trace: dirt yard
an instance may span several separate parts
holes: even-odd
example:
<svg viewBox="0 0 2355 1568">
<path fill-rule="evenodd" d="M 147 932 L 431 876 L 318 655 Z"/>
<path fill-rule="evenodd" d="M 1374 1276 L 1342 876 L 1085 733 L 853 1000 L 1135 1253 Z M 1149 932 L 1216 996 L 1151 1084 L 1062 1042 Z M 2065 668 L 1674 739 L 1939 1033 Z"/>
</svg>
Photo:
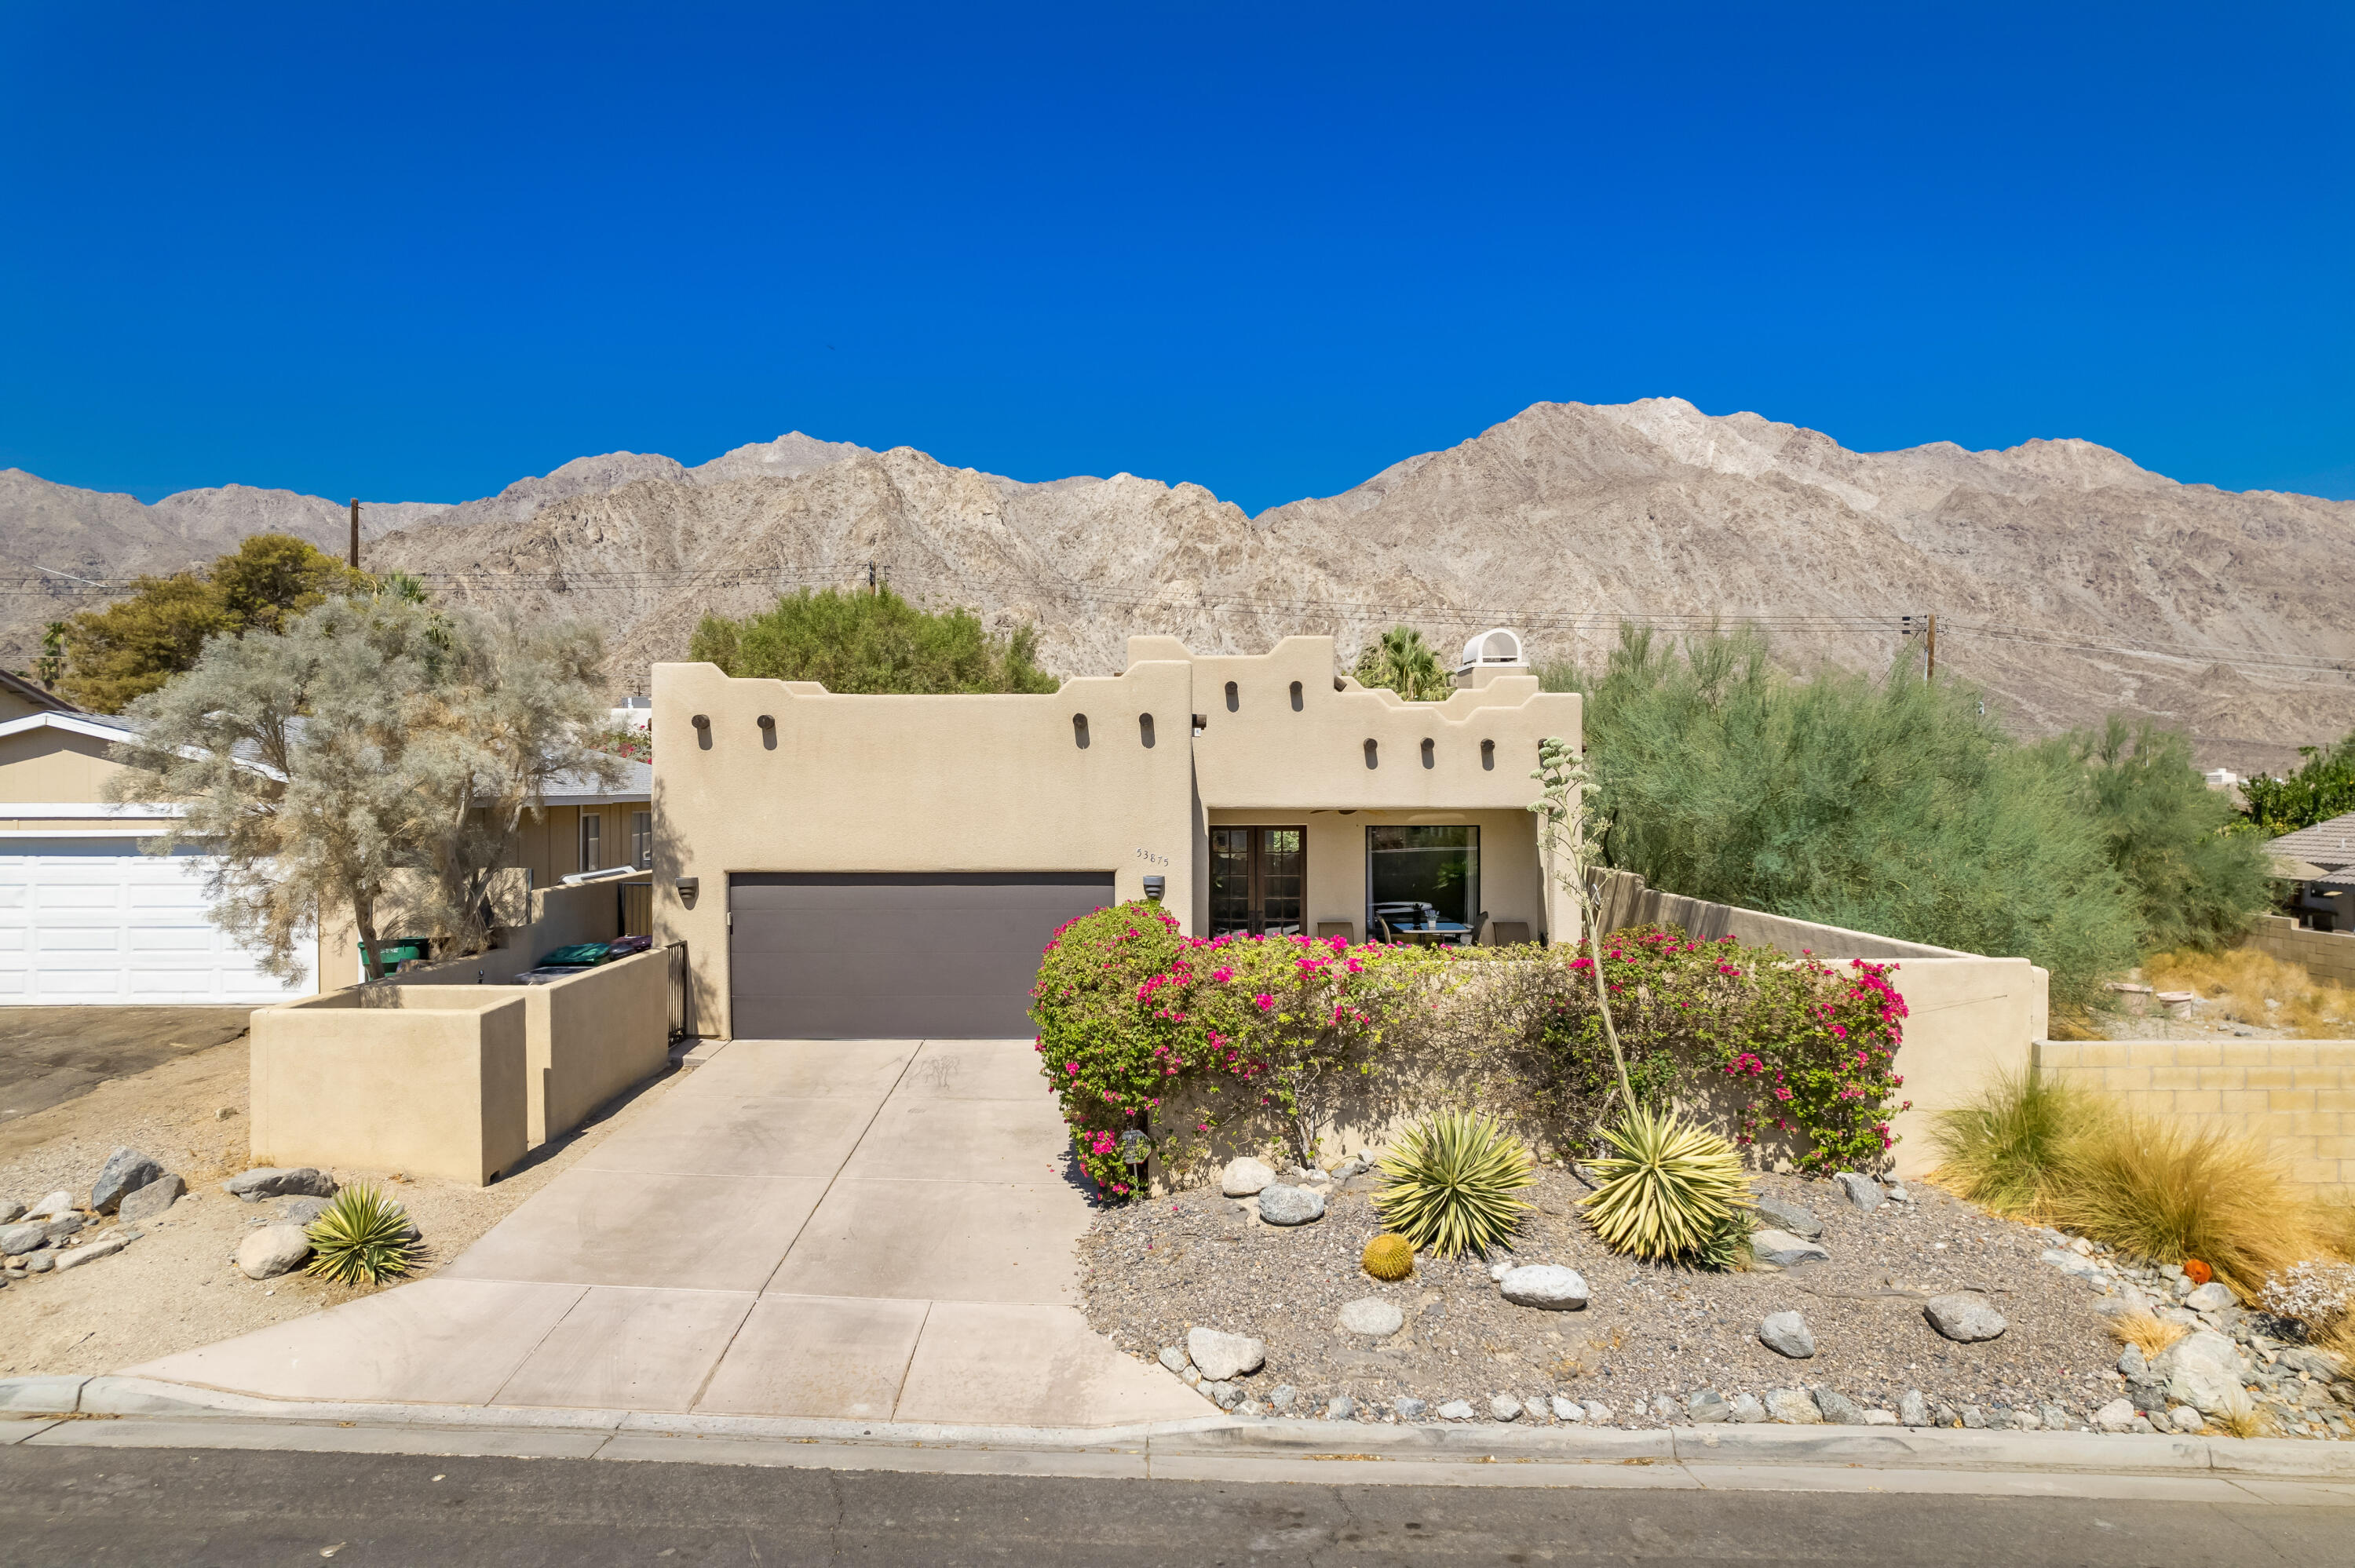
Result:
<svg viewBox="0 0 2355 1568">
<path fill-rule="evenodd" d="M 295 1273 L 262 1282 L 247 1278 L 229 1259 L 251 1225 L 278 1218 L 279 1201 L 248 1204 L 220 1191 L 221 1181 L 247 1168 L 248 1054 L 240 1018 L 236 1036 L 91 1086 L 86 1093 L 0 1124 L 0 1197 L 29 1204 L 61 1188 L 86 1204 L 92 1181 L 115 1146 L 139 1148 L 186 1181 L 190 1192 L 121 1253 L 74 1269 L 14 1279 L 0 1290 L 0 1376 L 112 1372 L 156 1357 L 208 1344 L 369 1293 Z M 421 1278 L 457 1255 L 618 1125 L 666 1093 L 674 1073 L 605 1107 L 581 1131 L 535 1151 L 518 1171 L 485 1189 L 375 1171 L 336 1169 L 338 1181 L 381 1181 L 408 1209 L 425 1238 Z M 114 1228 L 109 1220 L 84 1235 L 101 1238 Z"/>
</svg>

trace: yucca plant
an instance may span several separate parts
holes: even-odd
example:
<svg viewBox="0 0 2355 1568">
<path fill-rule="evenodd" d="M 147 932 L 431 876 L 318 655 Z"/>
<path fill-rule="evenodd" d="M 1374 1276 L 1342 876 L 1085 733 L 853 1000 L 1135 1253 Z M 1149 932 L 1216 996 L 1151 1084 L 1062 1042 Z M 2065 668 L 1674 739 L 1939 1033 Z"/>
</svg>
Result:
<svg viewBox="0 0 2355 1568">
<path fill-rule="evenodd" d="M 315 1252 L 306 1272 L 345 1284 L 373 1283 L 408 1272 L 415 1262 L 409 1219 L 403 1208 L 373 1185 L 346 1186 L 305 1232 Z"/>
<path fill-rule="evenodd" d="M 1397 1150 L 1383 1158 L 1380 1166 L 1389 1182 L 1372 1200 L 1386 1226 L 1404 1236 L 1414 1249 L 1449 1257 L 1467 1250 L 1485 1251 L 1508 1235 L 1532 1206 L 1513 1194 L 1533 1184 L 1533 1160 L 1525 1147 L 1491 1118 L 1468 1112 L 1442 1113 L 1411 1128 L 1401 1139 Z"/>
<path fill-rule="evenodd" d="M 1582 1202 L 1587 1217 L 1601 1239 L 1614 1251 L 1649 1260 L 1706 1261 L 1725 1255 L 1732 1224 L 1753 1206 L 1738 1153 L 1728 1140 L 1706 1128 L 1686 1121 L 1675 1111 L 1637 1107 L 1619 1126 L 1603 1129 L 1601 1137 L 1618 1153 L 1591 1160 L 1596 1189 Z"/>
</svg>

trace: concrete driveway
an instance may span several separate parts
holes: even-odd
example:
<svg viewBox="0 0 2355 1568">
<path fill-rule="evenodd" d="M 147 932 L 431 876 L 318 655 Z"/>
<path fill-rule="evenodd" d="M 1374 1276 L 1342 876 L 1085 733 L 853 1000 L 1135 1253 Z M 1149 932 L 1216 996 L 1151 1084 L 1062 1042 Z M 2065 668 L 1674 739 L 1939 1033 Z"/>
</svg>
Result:
<svg viewBox="0 0 2355 1568">
<path fill-rule="evenodd" d="M 631 1127 L 619 1130 L 432 1278 L 205 1349 L 127 1369 L 134 1374 L 280 1399 L 447 1404 L 993 1425 L 1093 1426 L 1203 1416 L 1212 1408 L 1157 1368 L 1139 1364 L 1089 1330 L 1076 1307 L 1074 1244 L 1088 1224 L 1087 1201 L 1067 1178 L 1065 1133 L 1028 1041 L 732 1042 Z"/>
</svg>

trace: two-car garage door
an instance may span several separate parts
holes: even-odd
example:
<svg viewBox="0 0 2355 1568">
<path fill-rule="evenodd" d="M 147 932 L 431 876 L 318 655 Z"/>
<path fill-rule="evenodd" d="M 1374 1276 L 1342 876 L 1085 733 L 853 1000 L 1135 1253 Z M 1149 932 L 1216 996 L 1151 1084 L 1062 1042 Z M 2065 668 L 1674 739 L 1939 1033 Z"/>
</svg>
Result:
<svg viewBox="0 0 2355 1568">
<path fill-rule="evenodd" d="M 0 1006 L 99 1003 L 267 1003 L 311 992 L 308 978 L 291 985 L 265 974 L 210 920 L 204 885 L 204 859 L 197 854 L 149 857 L 127 836 L 0 841 Z"/>
<path fill-rule="evenodd" d="M 1019 1038 L 1033 1034 L 1028 995 L 1044 948 L 1057 927 L 1077 916 L 1115 903 L 1110 873 L 737 874 L 730 885 L 732 1035 L 739 1038 Z"/>
</svg>

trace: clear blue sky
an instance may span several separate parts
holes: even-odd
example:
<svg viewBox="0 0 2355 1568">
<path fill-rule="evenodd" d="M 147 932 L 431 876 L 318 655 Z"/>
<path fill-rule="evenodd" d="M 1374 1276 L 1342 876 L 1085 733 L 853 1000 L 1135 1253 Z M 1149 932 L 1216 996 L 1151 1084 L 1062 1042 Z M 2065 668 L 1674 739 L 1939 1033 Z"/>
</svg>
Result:
<svg viewBox="0 0 2355 1568">
<path fill-rule="evenodd" d="M 2079 435 L 2188 482 L 2355 493 L 2355 6 L 1819 6 L 1091 5 L 1087 7 L 112 4 L 19 0 L 0 21 L 0 465 L 144 497 L 227 481 L 383 499 L 463 500 L 588 451 L 660 450 L 690 463 L 791 428 L 1034 479 L 1121 471 L 1202 483 L 1250 509 L 1344 488 L 1409 453 L 1455 443 L 1540 398 L 1613 402 L 1663 393 L 1818 428 L 1856 449 Z"/>
</svg>

